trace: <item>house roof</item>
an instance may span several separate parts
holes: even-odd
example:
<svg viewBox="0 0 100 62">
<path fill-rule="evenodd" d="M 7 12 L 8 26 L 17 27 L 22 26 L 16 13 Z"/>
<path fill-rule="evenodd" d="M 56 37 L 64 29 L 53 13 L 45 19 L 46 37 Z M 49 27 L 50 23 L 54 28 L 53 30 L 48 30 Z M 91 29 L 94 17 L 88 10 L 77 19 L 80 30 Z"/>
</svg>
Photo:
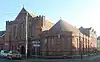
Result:
<svg viewBox="0 0 100 62">
<path fill-rule="evenodd" d="M 20 19 L 18 18 L 22 15 L 19 14 L 23 14 L 27 13 L 32 17 L 36 17 L 36 14 L 31 13 L 29 12 L 23 7 L 16 18 L 16 19 Z"/>
<path fill-rule="evenodd" d="M 20 13 L 29 13 L 29 15 L 33 16 L 31 17 L 36 17 L 36 14 L 28 12 L 24 7 L 23 7 Z"/>
<path fill-rule="evenodd" d="M 98 35 L 97 40 L 100 40 L 100 36 L 99 37 Z"/>
<path fill-rule="evenodd" d="M 1 36 L 5 34 L 5 31 L 0 31 L 0 36 Z"/>
<path fill-rule="evenodd" d="M 86 30 L 91 30 L 92 28 L 93 27 L 88 28 L 83 28 L 82 26 L 78 29 L 81 29 L 82 28 Z"/>
<path fill-rule="evenodd" d="M 57 31 L 55 32 L 64 31 L 70 31 L 76 33 L 80 31 L 75 27 L 68 23 L 63 20 L 60 19 L 50 30 L 51 31 Z"/>
</svg>

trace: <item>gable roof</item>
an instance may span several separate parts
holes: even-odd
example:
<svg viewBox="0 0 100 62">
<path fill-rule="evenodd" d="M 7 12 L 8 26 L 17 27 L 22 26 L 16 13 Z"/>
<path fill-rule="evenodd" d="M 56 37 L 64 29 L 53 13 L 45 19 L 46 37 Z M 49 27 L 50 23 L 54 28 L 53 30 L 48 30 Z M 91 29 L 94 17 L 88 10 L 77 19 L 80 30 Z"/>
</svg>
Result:
<svg viewBox="0 0 100 62">
<path fill-rule="evenodd" d="M 17 16 L 15 20 L 20 18 L 21 15 L 27 15 L 24 13 L 28 13 L 31 17 L 36 17 L 36 15 L 32 13 L 30 13 L 23 7 Z"/>
<path fill-rule="evenodd" d="M 0 31 L 0 37 L 2 37 L 5 33 L 5 31 Z"/>
<path fill-rule="evenodd" d="M 62 20 L 60 20 L 49 30 L 52 31 L 57 31 L 55 32 L 64 31 L 68 31 L 76 33 L 80 31 L 79 30 L 73 26 L 66 22 Z"/>
<path fill-rule="evenodd" d="M 16 19 L 20 19 L 19 18 L 21 15 L 22 14 L 28 13 L 24 7 L 23 7 L 17 16 Z"/>
<path fill-rule="evenodd" d="M 98 35 L 97 40 L 100 40 L 100 36 L 99 37 Z"/>
</svg>

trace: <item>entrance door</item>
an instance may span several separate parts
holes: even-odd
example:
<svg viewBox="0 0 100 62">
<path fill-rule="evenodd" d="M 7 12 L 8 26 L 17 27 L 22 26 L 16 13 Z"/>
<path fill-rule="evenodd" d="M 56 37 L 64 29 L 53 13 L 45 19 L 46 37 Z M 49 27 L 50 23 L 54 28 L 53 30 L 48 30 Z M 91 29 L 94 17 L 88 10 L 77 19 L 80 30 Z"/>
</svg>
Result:
<svg viewBox="0 0 100 62">
<path fill-rule="evenodd" d="M 25 55 L 25 47 L 23 45 L 20 49 L 20 53 L 24 55 Z"/>
</svg>

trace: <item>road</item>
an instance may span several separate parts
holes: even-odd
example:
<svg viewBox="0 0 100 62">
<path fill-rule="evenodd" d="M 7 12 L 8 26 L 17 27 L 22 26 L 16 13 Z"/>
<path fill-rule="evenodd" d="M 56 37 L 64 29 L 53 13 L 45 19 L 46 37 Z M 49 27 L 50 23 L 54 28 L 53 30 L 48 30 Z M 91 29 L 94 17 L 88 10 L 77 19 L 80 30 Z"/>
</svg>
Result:
<svg viewBox="0 0 100 62">
<path fill-rule="evenodd" d="M 80 62 L 80 60 L 74 60 L 62 59 L 34 59 L 22 60 L 13 60 L 3 59 L 4 58 L 0 59 L 0 62 Z"/>
<path fill-rule="evenodd" d="M 0 58 L 0 62 L 20 62 L 24 60 L 10 60 L 2 58 Z"/>
<path fill-rule="evenodd" d="M 100 55 L 92 57 L 91 57 L 87 59 L 85 59 L 79 62 L 100 62 Z"/>
<path fill-rule="evenodd" d="M 100 56 L 96 56 L 86 59 L 81 60 L 77 59 L 72 60 L 70 59 L 33 59 L 23 60 L 19 60 L 13 59 L 15 60 L 10 60 L 2 58 L 0 58 L 0 62 L 100 62 Z"/>
<path fill-rule="evenodd" d="M 12 60 L 4 59 L 0 59 L 0 62 L 77 62 L 79 60 L 74 60 L 62 59 L 34 59 L 22 60 Z"/>
<path fill-rule="evenodd" d="M 89 59 L 90 62 L 100 62 L 100 54 L 99 56 L 95 56 L 95 57 Z"/>
<path fill-rule="evenodd" d="M 2 58 L 1 57 L 0 62 L 77 62 L 79 60 L 74 60 L 62 59 L 34 59 L 22 60 L 10 60 Z"/>
</svg>

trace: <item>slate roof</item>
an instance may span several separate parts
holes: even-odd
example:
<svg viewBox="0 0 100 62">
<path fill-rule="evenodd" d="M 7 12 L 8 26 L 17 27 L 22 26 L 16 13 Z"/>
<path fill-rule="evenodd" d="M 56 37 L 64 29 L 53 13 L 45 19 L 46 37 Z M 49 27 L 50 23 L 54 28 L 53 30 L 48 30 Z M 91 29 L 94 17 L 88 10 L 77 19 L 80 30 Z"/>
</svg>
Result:
<svg viewBox="0 0 100 62">
<path fill-rule="evenodd" d="M 5 32 L 6 31 L 0 31 L 0 36 L 2 36 Z"/>
<path fill-rule="evenodd" d="M 80 32 L 79 31 L 77 28 L 68 23 L 63 20 L 59 20 L 50 30 L 51 31 L 57 31 L 55 32 L 64 31 L 70 31 L 76 33 Z"/>
<path fill-rule="evenodd" d="M 100 40 L 100 36 L 99 37 L 98 35 L 97 40 Z"/>
</svg>

